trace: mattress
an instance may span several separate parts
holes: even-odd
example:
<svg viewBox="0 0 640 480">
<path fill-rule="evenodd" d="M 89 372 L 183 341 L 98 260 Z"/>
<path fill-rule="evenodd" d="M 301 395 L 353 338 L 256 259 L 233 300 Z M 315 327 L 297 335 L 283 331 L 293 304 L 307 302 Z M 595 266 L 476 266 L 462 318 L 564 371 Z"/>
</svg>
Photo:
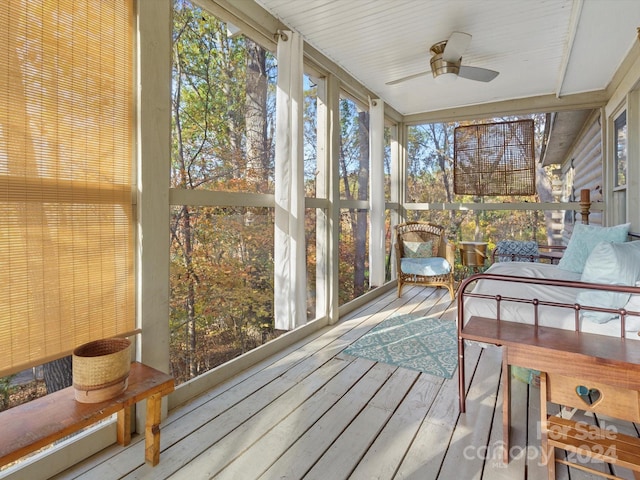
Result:
<svg viewBox="0 0 640 480">
<path fill-rule="evenodd" d="M 500 308 L 500 320 L 534 324 L 534 305 L 509 301 L 503 297 L 539 300 L 574 305 L 578 292 L 586 290 L 577 288 L 481 279 L 476 284 L 471 292 L 495 296 L 500 294 L 503 298 Z M 551 264 L 528 262 L 507 262 L 503 263 L 494 263 L 485 273 L 523 277 L 575 281 L 580 281 L 581 274 L 561 269 Z M 562 308 L 554 306 L 540 305 L 538 325 L 571 330 L 575 329 L 575 311 L 571 308 Z M 466 297 L 464 301 L 464 324 L 473 316 L 497 318 L 497 302 L 493 299 Z M 588 318 L 580 318 L 580 331 L 590 333 L 621 337 L 621 332 L 619 315 L 606 323 L 598 323 Z M 640 316 L 627 315 L 625 322 L 625 337 L 640 340 L 638 333 L 640 329 Z M 640 312 L 640 295 L 632 295 L 625 308 L 630 311 Z"/>
</svg>

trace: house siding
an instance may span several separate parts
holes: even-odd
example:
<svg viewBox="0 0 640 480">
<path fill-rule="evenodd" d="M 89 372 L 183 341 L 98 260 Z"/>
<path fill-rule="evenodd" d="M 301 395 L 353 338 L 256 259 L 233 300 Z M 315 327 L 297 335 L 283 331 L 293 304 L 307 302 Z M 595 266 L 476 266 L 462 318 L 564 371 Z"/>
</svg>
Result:
<svg viewBox="0 0 640 480">
<path fill-rule="evenodd" d="M 592 202 L 602 202 L 603 174 L 602 133 L 600 118 L 600 112 L 598 109 L 589 117 L 580 135 L 562 164 L 562 174 L 563 190 L 562 201 L 569 202 L 579 202 L 581 189 L 590 189 Z M 581 215 L 579 210 L 565 212 L 563 229 L 562 233 L 563 243 L 567 243 L 571 235 L 575 223 L 581 222 Z M 589 223 L 595 225 L 602 225 L 603 221 L 602 211 L 592 211 L 589 216 Z"/>
</svg>

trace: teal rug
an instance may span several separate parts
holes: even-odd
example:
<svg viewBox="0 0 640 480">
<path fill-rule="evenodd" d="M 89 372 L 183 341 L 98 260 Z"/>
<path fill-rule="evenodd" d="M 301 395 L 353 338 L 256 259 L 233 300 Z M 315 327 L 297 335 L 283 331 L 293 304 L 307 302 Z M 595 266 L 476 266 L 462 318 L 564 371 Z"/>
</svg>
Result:
<svg viewBox="0 0 640 480">
<path fill-rule="evenodd" d="M 445 320 L 420 316 L 412 314 L 395 315 L 381 323 L 347 348 L 344 353 L 355 356 L 435 375 L 446 378 L 451 378 L 457 366 L 457 355 L 456 324 L 455 320 Z"/>
</svg>

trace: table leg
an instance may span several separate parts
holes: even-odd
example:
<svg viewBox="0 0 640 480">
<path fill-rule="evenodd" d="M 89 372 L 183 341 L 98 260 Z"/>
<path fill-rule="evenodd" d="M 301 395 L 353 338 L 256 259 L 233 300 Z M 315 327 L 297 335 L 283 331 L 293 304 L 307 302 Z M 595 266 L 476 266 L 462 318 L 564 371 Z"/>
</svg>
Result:
<svg viewBox="0 0 640 480">
<path fill-rule="evenodd" d="M 120 445 L 125 446 L 129 445 L 131 438 L 131 425 L 132 411 L 133 405 L 125 407 L 117 412 L 117 441 Z"/>
<path fill-rule="evenodd" d="M 465 379 L 465 374 L 464 341 L 462 338 L 458 338 L 458 378 L 459 400 L 459 405 L 460 413 L 465 413 L 466 409 L 466 402 Z"/>
<path fill-rule="evenodd" d="M 146 416 L 145 441 L 145 460 L 153 466 L 159 464 L 160 443 L 161 402 L 162 395 L 159 393 L 151 396 L 147 399 Z"/>
<path fill-rule="evenodd" d="M 502 370 L 503 392 L 503 462 L 508 465 L 509 461 L 509 451 L 510 449 L 509 440 L 511 420 L 510 411 L 510 381 L 511 383 L 510 367 L 508 361 L 507 347 L 503 345 L 502 360 Z"/>
</svg>

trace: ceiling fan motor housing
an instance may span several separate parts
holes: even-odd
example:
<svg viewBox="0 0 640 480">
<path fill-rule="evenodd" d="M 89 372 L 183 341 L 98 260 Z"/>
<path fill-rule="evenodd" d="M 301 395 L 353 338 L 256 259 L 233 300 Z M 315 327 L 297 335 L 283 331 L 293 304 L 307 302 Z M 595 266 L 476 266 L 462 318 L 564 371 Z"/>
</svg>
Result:
<svg viewBox="0 0 640 480">
<path fill-rule="evenodd" d="M 441 53 L 435 55 L 431 57 L 430 62 L 432 72 L 434 79 L 443 74 L 450 74 L 459 75 L 461 61 L 455 62 L 448 62 L 443 59 Z"/>
<path fill-rule="evenodd" d="M 434 79 L 443 74 L 449 74 L 458 75 L 460 70 L 461 58 L 460 58 L 455 62 L 449 62 L 443 59 L 443 55 L 447 44 L 446 40 L 434 44 L 430 49 L 432 56 L 430 60 L 430 65 Z"/>
</svg>

